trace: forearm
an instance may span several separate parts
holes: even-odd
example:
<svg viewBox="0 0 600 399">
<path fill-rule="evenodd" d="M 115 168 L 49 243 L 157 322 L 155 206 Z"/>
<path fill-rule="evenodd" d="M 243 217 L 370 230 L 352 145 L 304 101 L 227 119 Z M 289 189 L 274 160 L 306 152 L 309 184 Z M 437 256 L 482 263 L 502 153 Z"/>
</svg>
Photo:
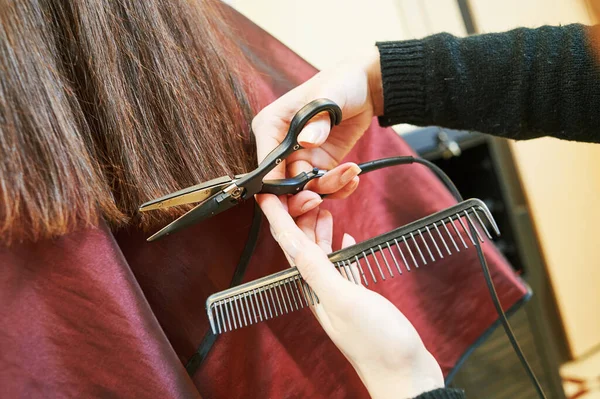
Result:
<svg viewBox="0 0 600 399">
<path fill-rule="evenodd" d="M 424 126 L 432 125 L 483 132 L 516 139 L 525 139 L 548 135 L 571 140 L 600 142 L 600 73 L 590 40 L 591 28 L 580 25 L 570 25 L 562 27 L 544 27 L 536 29 L 519 29 L 504 33 L 457 38 L 448 34 L 439 34 L 420 40 L 378 43 L 380 58 L 383 93 L 383 109 L 380 123 L 385 126 L 400 123 L 407 123 Z"/>
<path fill-rule="evenodd" d="M 443 388 L 424 393 L 413 399 L 465 399 L 466 397 L 464 391 L 456 389 Z"/>
</svg>

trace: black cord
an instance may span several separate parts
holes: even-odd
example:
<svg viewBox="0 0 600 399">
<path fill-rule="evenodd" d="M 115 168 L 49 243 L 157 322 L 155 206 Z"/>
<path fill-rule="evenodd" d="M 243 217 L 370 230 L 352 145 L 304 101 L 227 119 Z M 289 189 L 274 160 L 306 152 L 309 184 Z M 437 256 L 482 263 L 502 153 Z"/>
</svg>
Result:
<svg viewBox="0 0 600 399">
<path fill-rule="evenodd" d="M 475 240 L 477 253 L 485 278 L 488 289 L 497 312 L 500 318 L 506 334 L 515 352 L 533 384 L 540 398 L 545 399 L 546 397 L 541 385 L 536 377 L 523 352 L 519 345 L 517 340 L 508 321 L 506 314 L 503 310 L 492 280 L 489 269 L 479 242 Z M 469 222 L 471 233 L 474 236 L 474 228 Z"/>
<path fill-rule="evenodd" d="M 263 217 L 263 214 L 257 202 L 254 200 L 254 212 L 250 228 L 248 232 L 248 237 L 230 283 L 230 287 L 241 284 L 244 276 L 251 260 L 257 244 Z M 197 348 L 196 352 L 191 356 L 185 366 L 189 376 L 193 377 L 196 372 L 206 359 L 217 339 L 217 335 L 213 334 L 212 330 L 209 327 L 202 340 Z"/>
<path fill-rule="evenodd" d="M 479 241 L 474 239 L 475 246 L 485 279 L 492 301 L 501 321 L 506 334 L 515 352 L 533 384 L 540 398 L 545 399 L 546 397 L 542 388 L 517 341 L 501 304 L 493 283 L 489 269 Z M 427 160 L 410 156 L 403 156 L 399 157 L 392 157 L 364 163 L 358 165 L 361 169 L 361 174 L 387 167 L 397 165 L 417 163 L 426 166 L 435 173 L 437 177 L 441 180 L 458 202 L 462 202 L 463 199 L 460 193 L 450 178 L 443 170 L 433 163 Z M 475 228 L 468 219 L 471 235 L 473 237 L 477 237 Z M 255 208 L 255 213 L 259 210 Z"/>
<path fill-rule="evenodd" d="M 445 173 L 445 172 L 436 165 L 429 161 L 421 158 L 416 158 L 412 156 L 398 156 L 396 157 L 385 158 L 358 164 L 358 165 L 361 170 L 360 174 L 368 173 L 377 170 L 397 165 L 403 165 L 417 163 L 424 165 L 431 169 L 435 173 L 456 199 L 459 203 L 463 200 L 458 190 L 450 178 Z"/>
<path fill-rule="evenodd" d="M 515 352 L 536 390 L 540 398 L 545 399 L 546 397 L 541 385 L 535 375 L 522 350 L 520 347 L 501 304 L 493 283 L 489 269 L 479 241 L 476 239 L 477 235 L 474 227 L 469 220 L 468 223 L 470 228 L 471 236 L 473 237 L 477 253 L 491 298 L 502 324 L 505 332 Z M 463 198 L 451 180 L 444 171 L 430 161 L 421 158 L 407 157 L 397 157 L 400 164 L 411 163 L 408 158 L 412 158 L 412 162 L 421 164 L 430 168 L 442 181 L 451 192 L 458 202 L 462 202 Z"/>
</svg>

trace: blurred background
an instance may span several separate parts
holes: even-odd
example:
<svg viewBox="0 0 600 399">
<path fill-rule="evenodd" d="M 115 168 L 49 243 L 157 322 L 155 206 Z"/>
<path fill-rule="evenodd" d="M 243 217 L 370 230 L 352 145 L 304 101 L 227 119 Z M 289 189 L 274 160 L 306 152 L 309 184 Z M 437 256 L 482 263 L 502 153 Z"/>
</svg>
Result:
<svg viewBox="0 0 600 399">
<path fill-rule="evenodd" d="M 567 142 L 546 138 L 519 143 L 487 137 L 476 133 L 444 130 L 438 128 L 400 125 L 393 128 L 421 155 L 437 163 L 453 178 L 465 197 L 477 197 L 486 201 L 499 224 L 504 236 L 496 243 L 515 269 L 532 287 L 534 295 L 526 306 L 510 317 L 520 342 L 550 398 L 600 398 L 600 247 L 597 230 L 600 219 L 600 146 Z M 512 28 L 575 23 L 592 24 L 595 20 L 594 8 L 582 0 L 315 0 L 292 1 L 271 0 L 229 0 L 227 2 L 318 68 L 328 68 L 357 49 L 373 45 L 376 41 L 418 38 L 440 32 L 449 32 L 459 36 L 508 30 Z M 454 378 L 453 384 L 466 389 L 470 397 L 513 398 L 533 398 L 535 394 L 510 347 L 502 329 L 497 329 L 468 359 Z"/>
</svg>

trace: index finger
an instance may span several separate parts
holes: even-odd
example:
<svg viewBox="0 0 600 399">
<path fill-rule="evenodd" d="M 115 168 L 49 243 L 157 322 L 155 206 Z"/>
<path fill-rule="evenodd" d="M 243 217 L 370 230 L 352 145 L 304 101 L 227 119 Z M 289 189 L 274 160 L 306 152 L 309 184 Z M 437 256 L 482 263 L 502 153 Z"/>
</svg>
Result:
<svg viewBox="0 0 600 399">
<path fill-rule="evenodd" d="M 316 293 L 319 297 L 326 295 L 328 291 L 335 291 L 335 286 L 341 281 L 340 276 L 335 270 L 324 251 L 314 242 L 313 242 L 302 232 L 277 198 L 270 194 L 261 194 L 256 196 L 258 202 L 270 223 L 274 236 L 283 250 L 294 262 L 304 279 Z"/>
</svg>

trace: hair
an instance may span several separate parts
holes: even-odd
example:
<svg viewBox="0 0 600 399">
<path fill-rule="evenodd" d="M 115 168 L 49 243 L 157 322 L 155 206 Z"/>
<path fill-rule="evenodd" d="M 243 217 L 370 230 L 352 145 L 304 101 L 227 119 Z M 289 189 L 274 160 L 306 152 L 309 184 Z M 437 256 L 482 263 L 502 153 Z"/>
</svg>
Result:
<svg viewBox="0 0 600 399">
<path fill-rule="evenodd" d="M 236 174 L 251 169 L 256 159 L 249 129 L 252 111 L 240 73 L 249 68 L 235 44 L 214 1 L 158 0 L 0 0 L 0 193 L 0 236 L 4 241 L 55 237 L 85 226 L 97 225 L 102 217 L 114 228 L 134 223 L 147 227 L 166 222 L 187 209 L 157 211 L 142 215 L 137 214 L 138 205 L 150 199 L 225 174 Z"/>
</svg>

